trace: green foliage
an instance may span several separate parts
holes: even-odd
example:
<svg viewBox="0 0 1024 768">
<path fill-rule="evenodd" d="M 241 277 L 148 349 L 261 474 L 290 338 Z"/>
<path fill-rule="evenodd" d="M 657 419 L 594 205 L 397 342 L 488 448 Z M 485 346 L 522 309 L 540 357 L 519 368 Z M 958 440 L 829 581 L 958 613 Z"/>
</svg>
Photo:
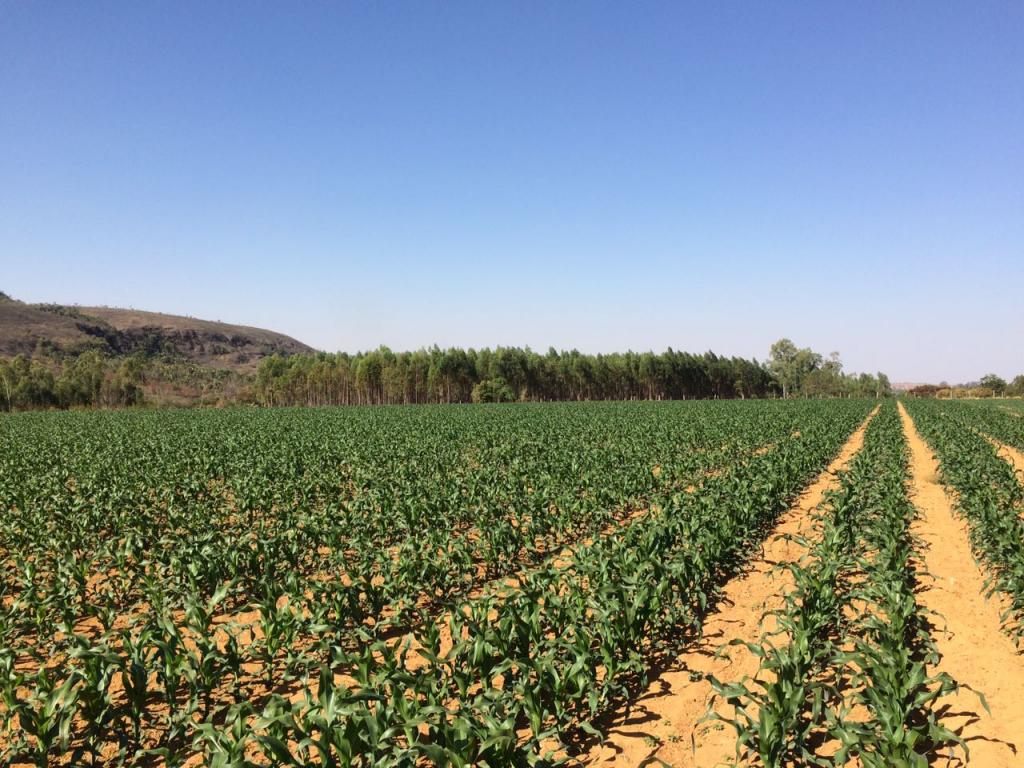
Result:
<svg viewBox="0 0 1024 768">
<path fill-rule="evenodd" d="M 997 375 L 991 373 L 981 377 L 979 382 L 980 386 L 992 390 L 998 396 L 1004 393 L 1008 386 L 1006 381 Z"/>
<path fill-rule="evenodd" d="M 816 512 L 816 530 L 822 532 L 799 562 L 788 566 L 795 583 L 777 614 L 779 630 L 748 647 L 762 660 L 756 679 L 731 683 L 712 681 L 717 693 L 736 704 L 735 726 L 741 753 L 770 768 L 792 765 L 844 765 L 853 760 L 864 766 L 928 766 L 930 757 L 945 749 L 966 746 L 958 735 L 941 725 L 942 699 L 957 690 L 957 683 L 947 675 L 929 673 L 940 658 L 929 633 L 928 619 L 915 601 L 915 589 L 922 572 L 909 526 L 915 514 L 905 488 L 908 452 L 895 406 L 889 401 L 869 426 L 864 447 L 841 477 L 841 485 Z M 829 752 L 821 749 L 828 743 L 839 747 Z"/>
<path fill-rule="evenodd" d="M 799 395 L 807 397 L 891 397 L 893 393 L 887 376 L 880 372 L 874 376 L 864 373 L 858 375 L 844 374 L 838 352 L 832 352 L 827 359 L 808 348 L 798 349 L 791 340 L 783 338 L 771 346 L 768 369 L 774 377 L 784 397 Z"/>
<path fill-rule="evenodd" d="M 757 361 L 720 357 L 713 353 L 694 355 L 679 352 L 594 355 L 550 350 L 543 356 L 528 349 L 508 348 L 469 350 L 436 348 L 398 353 L 384 347 L 367 353 L 266 358 L 261 362 L 254 389 L 258 401 L 267 405 L 409 404 L 418 403 L 487 402 L 503 400 L 597 400 L 732 398 L 764 397 L 772 391 L 772 377 Z"/>
<path fill-rule="evenodd" d="M 473 403 L 512 402 L 516 400 L 516 395 L 504 380 L 500 378 L 486 379 L 476 384 L 473 388 L 471 398 Z"/>
<path fill-rule="evenodd" d="M 526 765 L 551 763 L 600 715 L 642 686 L 654 656 L 679 649 L 699 632 L 704 613 L 806 481 L 818 473 L 872 406 L 865 401 L 533 404 L 471 408 L 311 409 L 11 414 L 0 419 L 0 539 L 11 556 L 0 569 L 0 684 L 7 719 L 0 718 L 0 763 L 117 753 L 125 764 L 177 763 L 199 752 L 208 764 L 347 765 Z"/>
<path fill-rule="evenodd" d="M 0 410 L 6 411 L 39 408 L 67 408 L 77 406 L 128 406 L 140 403 L 142 398 L 139 385 L 142 377 L 140 360 L 128 357 L 120 362 L 105 358 L 97 351 L 88 351 L 61 364 L 50 363 L 20 355 L 10 360 L 0 359 Z"/>
<path fill-rule="evenodd" d="M 798 391 L 804 384 L 807 377 L 814 371 L 818 370 L 822 362 L 821 355 L 812 351 L 808 348 L 798 349 L 790 339 L 784 337 L 771 346 L 769 358 L 769 369 L 779 383 L 784 398 Z"/>
<path fill-rule="evenodd" d="M 845 375 L 836 352 L 827 360 L 808 349 L 792 351 L 792 360 L 780 362 L 777 344 L 769 367 L 752 360 L 709 353 L 696 355 L 674 351 L 594 355 L 550 350 L 542 356 L 527 348 L 431 349 L 396 353 L 385 347 L 353 355 L 345 353 L 262 357 L 255 375 L 198 365 L 167 347 L 167 340 L 155 332 L 133 336 L 130 355 L 106 357 L 96 349 L 69 356 L 41 342 L 34 355 L 0 361 L 0 410 L 136 405 L 144 400 L 151 405 L 222 405 L 230 403 L 255 403 L 269 406 L 456 403 L 526 401 L 740 399 L 773 397 L 779 394 L 813 397 L 884 397 L 892 394 L 885 375 Z M 204 352 L 226 354 L 230 348 L 204 348 Z"/>
</svg>

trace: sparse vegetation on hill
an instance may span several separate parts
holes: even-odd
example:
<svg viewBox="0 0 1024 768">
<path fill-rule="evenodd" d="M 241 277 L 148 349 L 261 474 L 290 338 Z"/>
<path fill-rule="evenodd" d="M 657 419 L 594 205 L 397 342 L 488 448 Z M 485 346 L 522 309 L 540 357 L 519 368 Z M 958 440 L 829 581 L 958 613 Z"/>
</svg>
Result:
<svg viewBox="0 0 1024 768">
<path fill-rule="evenodd" d="M 232 402 L 243 396 L 260 361 L 268 356 L 312 353 L 313 349 L 287 336 L 261 329 L 157 313 L 123 309 L 23 303 L 0 292 L 0 410 L 89 406 L 120 406 L 140 404 L 180 406 Z"/>
<path fill-rule="evenodd" d="M 0 356 L 35 355 L 41 350 L 57 358 L 75 356 L 86 351 L 97 351 L 106 355 L 122 357 L 138 353 L 151 357 L 160 355 L 192 362 L 208 367 L 244 373 L 252 373 L 261 359 L 273 354 L 311 354 L 313 349 L 290 337 L 262 329 L 139 310 L 50 304 L 27 304 L 3 295 L 0 299 Z"/>
</svg>

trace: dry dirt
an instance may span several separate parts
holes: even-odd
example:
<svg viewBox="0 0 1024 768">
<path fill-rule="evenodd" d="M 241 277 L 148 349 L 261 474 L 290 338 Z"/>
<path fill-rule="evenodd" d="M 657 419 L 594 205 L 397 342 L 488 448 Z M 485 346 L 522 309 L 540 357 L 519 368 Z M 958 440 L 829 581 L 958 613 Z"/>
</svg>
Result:
<svg viewBox="0 0 1024 768">
<path fill-rule="evenodd" d="M 920 513 L 913 530 L 925 542 L 924 563 L 931 576 L 918 598 L 922 607 L 936 612 L 934 638 L 942 657 L 938 669 L 985 694 L 991 714 L 985 711 L 976 695 L 964 690 L 954 697 L 944 724 L 960 733 L 968 742 L 971 766 L 995 767 L 1024 765 L 1024 661 L 1000 626 L 1000 605 L 997 599 L 987 600 L 982 596 L 984 577 L 970 550 L 966 524 L 953 514 L 953 502 L 938 478 L 938 462 L 917 431 L 901 403 L 900 412 L 911 448 L 912 500 Z M 957 765 L 941 761 L 939 765 Z"/>
<path fill-rule="evenodd" d="M 865 430 L 876 409 L 847 441 L 834 461 L 803 493 L 783 517 L 765 544 L 763 554 L 746 573 L 725 585 L 723 602 L 704 622 L 704 637 L 650 684 L 647 691 L 615 718 L 603 745 L 598 745 L 582 760 L 588 765 L 629 767 L 666 765 L 682 768 L 707 768 L 734 760 L 736 739 L 733 729 L 720 723 L 698 723 L 706 714 L 712 688 L 702 675 L 713 675 L 724 681 L 738 680 L 757 673 L 760 660 L 742 646 L 730 647 L 727 655 L 716 656 L 716 651 L 733 638 L 756 643 L 763 631 L 774 628 L 767 622 L 761 623 L 765 613 L 780 607 L 792 581 L 787 571 L 775 569 L 777 563 L 796 561 L 804 549 L 789 537 L 808 532 L 813 521 L 811 513 L 823 500 L 825 493 L 838 485 L 837 472 L 847 465 L 863 444 Z M 730 714 L 726 704 L 720 705 L 723 714 Z"/>
</svg>

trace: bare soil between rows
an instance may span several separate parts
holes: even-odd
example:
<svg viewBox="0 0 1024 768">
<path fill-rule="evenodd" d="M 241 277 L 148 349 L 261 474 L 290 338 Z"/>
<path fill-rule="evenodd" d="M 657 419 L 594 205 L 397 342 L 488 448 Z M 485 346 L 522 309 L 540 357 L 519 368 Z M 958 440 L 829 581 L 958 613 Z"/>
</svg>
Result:
<svg viewBox="0 0 1024 768">
<path fill-rule="evenodd" d="M 763 621 L 765 614 L 783 606 L 783 597 L 793 584 L 789 571 L 776 568 L 777 564 L 797 561 L 805 549 L 791 537 L 809 534 L 813 521 L 811 513 L 824 499 L 827 492 L 838 485 L 837 473 L 846 466 L 862 447 L 867 426 L 877 411 L 877 407 L 851 436 L 830 465 L 801 494 L 796 503 L 780 517 L 780 521 L 764 545 L 762 556 L 752 563 L 748 571 L 726 584 L 722 603 L 705 619 L 703 637 L 650 683 L 645 693 L 614 716 L 604 743 L 596 746 L 580 761 L 591 766 L 625 766 L 668 765 L 681 768 L 707 768 L 722 763 L 731 763 L 735 758 L 736 735 L 732 728 L 718 722 L 700 722 L 706 716 L 713 689 L 704 676 L 708 675 L 729 681 L 756 674 L 760 660 L 744 646 L 722 647 L 732 639 L 755 643 L 765 631 L 775 629 L 773 620 Z M 731 708 L 720 702 L 716 711 L 723 715 L 731 715 Z"/>
<path fill-rule="evenodd" d="M 902 404 L 898 405 L 911 450 L 911 498 L 920 513 L 912 529 L 924 541 L 924 562 L 932 579 L 925 581 L 917 599 L 923 608 L 936 612 L 933 636 L 941 656 L 938 670 L 948 673 L 958 682 L 983 693 L 991 712 L 986 712 L 977 695 L 964 689 L 951 698 L 942 722 L 965 738 L 970 751 L 968 764 L 995 768 L 1024 765 L 1024 660 L 1001 628 L 1002 601 L 997 597 L 986 600 L 983 596 L 985 576 L 971 553 L 966 522 L 954 514 L 954 501 L 938 478 L 939 464 Z M 942 759 L 934 764 L 945 766 L 960 765 L 960 760 Z"/>
</svg>

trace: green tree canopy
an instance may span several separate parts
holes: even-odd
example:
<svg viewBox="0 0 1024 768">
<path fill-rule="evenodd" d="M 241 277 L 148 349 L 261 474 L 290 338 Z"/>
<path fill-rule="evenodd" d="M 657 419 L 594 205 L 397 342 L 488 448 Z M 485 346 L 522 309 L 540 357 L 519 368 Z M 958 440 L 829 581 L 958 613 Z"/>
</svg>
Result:
<svg viewBox="0 0 1024 768">
<path fill-rule="evenodd" d="M 1007 387 L 1007 382 L 997 375 L 993 373 L 989 373 L 982 377 L 979 382 L 982 387 L 985 387 L 990 389 L 997 394 L 1003 394 Z"/>
</svg>

